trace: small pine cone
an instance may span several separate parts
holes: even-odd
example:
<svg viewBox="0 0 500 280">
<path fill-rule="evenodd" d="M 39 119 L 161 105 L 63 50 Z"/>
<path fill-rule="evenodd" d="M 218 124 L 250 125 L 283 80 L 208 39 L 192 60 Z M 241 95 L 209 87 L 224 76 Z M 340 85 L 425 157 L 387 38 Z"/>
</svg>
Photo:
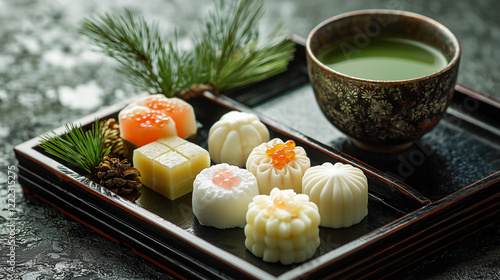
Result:
<svg viewBox="0 0 500 280">
<path fill-rule="evenodd" d="M 105 151 L 111 145 L 111 151 L 109 155 L 111 158 L 115 157 L 120 158 L 124 158 L 124 146 L 122 138 L 120 136 L 119 124 L 117 122 L 114 118 L 110 118 L 105 121 L 101 122 L 101 126 L 105 133 L 105 141 L 103 149 Z"/>
<path fill-rule="evenodd" d="M 140 191 L 142 187 L 142 184 L 139 177 L 140 173 L 136 168 L 132 167 L 130 163 L 125 159 L 121 160 L 117 158 L 111 158 L 106 156 L 96 169 L 96 176 L 99 182 L 99 184 L 105 187 L 111 191 L 129 200 L 134 201 L 140 197 Z"/>
</svg>

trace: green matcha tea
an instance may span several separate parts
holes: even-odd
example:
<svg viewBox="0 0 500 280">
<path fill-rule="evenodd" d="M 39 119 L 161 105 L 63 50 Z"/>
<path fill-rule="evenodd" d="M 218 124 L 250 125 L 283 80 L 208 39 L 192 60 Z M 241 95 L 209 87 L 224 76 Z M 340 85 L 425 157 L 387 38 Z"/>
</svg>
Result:
<svg viewBox="0 0 500 280">
<path fill-rule="evenodd" d="M 331 46 L 319 53 L 318 58 L 321 62 L 334 70 L 347 75 L 363 79 L 387 81 L 402 80 L 416 78 L 428 75 L 436 72 L 444 68 L 448 63 L 444 55 L 436 48 L 421 42 L 402 38 L 378 36 L 371 38 L 368 43 L 361 47 L 356 47 L 356 41 L 346 41 L 336 45 Z"/>
</svg>

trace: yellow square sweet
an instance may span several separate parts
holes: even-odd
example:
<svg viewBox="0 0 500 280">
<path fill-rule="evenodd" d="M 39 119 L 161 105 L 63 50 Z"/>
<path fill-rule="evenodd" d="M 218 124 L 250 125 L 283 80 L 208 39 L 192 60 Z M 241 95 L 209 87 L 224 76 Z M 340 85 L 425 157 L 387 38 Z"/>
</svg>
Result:
<svg viewBox="0 0 500 280">
<path fill-rule="evenodd" d="M 153 142 L 143 146 L 134 150 L 133 155 L 133 163 L 134 167 L 138 169 L 141 174 L 140 178 L 142 183 L 143 184 L 149 187 L 153 187 L 153 180 L 154 176 L 153 171 L 153 159 L 158 157 L 172 150 L 164 145 L 157 142 Z"/>
<path fill-rule="evenodd" d="M 200 171 L 210 166 L 210 157 L 208 151 L 197 145 L 179 137 L 167 137 L 141 147 L 134 151 L 134 165 L 141 173 L 141 181 L 147 186 L 166 197 L 173 200 L 192 191 L 192 185 L 195 178 Z"/>
</svg>

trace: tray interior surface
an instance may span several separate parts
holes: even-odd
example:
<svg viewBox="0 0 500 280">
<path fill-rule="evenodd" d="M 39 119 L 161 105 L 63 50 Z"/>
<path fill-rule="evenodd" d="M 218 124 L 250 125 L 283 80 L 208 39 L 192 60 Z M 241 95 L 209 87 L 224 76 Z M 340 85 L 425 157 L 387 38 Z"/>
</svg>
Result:
<svg viewBox="0 0 500 280">
<path fill-rule="evenodd" d="M 242 228 L 220 230 L 212 227 L 201 226 L 192 212 L 191 193 L 172 201 L 144 186 L 141 197 L 135 202 L 138 206 L 163 219 L 185 230 L 186 234 L 192 234 L 254 265 L 275 276 L 286 272 L 300 264 L 285 266 L 280 264 L 263 262 L 260 258 L 253 256 L 244 246 L 245 235 Z M 338 229 L 320 228 L 320 234 L 321 244 L 312 259 L 323 255 L 382 227 L 425 205 L 413 197 L 402 192 L 391 193 L 384 178 L 367 173 L 370 191 L 368 208 L 369 212 L 368 216 L 358 224 L 344 229 Z M 199 121 L 199 128 L 195 142 L 201 146 L 207 149 L 208 132 L 212 124 L 228 111 L 235 109 L 244 109 L 246 108 L 226 107 L 210 99 L 201 98 L 192 101 Z M 288 134 L 288 130 L 282 131 L 275 129 L 272 125 L 268 125 L 271 136 L 280 138 L 284 141 L 294 139 L 298 144 L 306 149 L 312 165 L 317 165 L 327 161 L 336 163 L 340 158 L 333 157 L 315 149 L 300 139 L 293 138 L 293 134 Z M 32 151 L 56 161 L 59 166 L 58 171 L 64 173 L 64 169 L 59 165 L 68 165 L 46 153 L 36 145 Z M 74 179 L 81 182 L 86 182 L 84 177 Z M 107 116 L 116 117 L 118 112 L 113 112 Z M 91 201 L 97 205 L 106 201 Z M 86 128 L 92 123 L 83 123 Z M 48 181 L 55 181 L 55 176 Z"/>
</svg>

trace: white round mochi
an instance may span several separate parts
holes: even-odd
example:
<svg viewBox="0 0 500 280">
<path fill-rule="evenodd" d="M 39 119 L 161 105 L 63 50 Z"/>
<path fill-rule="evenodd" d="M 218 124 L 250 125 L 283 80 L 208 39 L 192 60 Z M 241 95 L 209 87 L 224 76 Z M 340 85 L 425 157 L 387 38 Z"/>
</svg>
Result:
<svg viewBox="0 0 500 280">
<path fill-rule="evenodd" d="M 201 225 L 208 226 L 212 226 L 221 229 L 239 227 L 244 227 L 246 222 L 246 213 L 248 208 L 248 204 L 252 201 L 253 197 L 259 194 L 256 177 L 247 170 L 225 163 L 212 166 L 201 171 L 197 176 L 193 184 L 192 203 L 193 212 Z M 214 184 L 212 180 L 216 172 L 225 168 L 241 178 L 241 182 L 237 185 L 230 188 L 225 188 L 218 185 Z"/>
</svg>

